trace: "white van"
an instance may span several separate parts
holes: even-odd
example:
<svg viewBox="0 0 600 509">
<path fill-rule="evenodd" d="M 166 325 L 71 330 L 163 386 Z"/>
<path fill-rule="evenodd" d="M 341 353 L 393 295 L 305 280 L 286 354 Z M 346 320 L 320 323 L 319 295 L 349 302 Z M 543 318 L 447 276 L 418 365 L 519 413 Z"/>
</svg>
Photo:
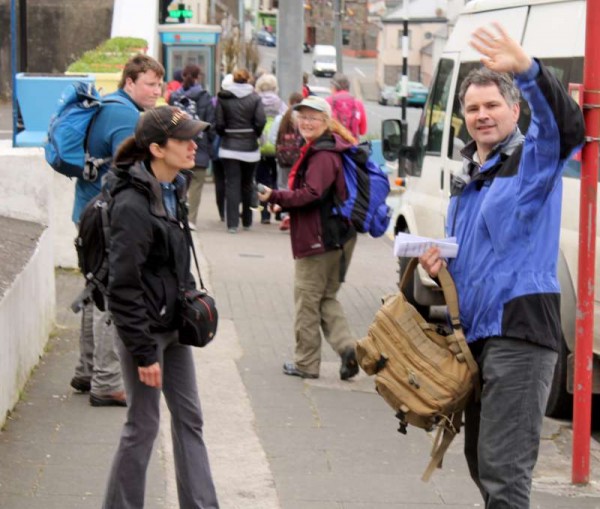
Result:
<svg viewBox="0 0 600 509">
<path fill-rule="evenodd" d="M 399 165 L 405 172 L 406 190 L 396 215 L 394 227 L 395 232 L 403 231 L 434 238 L 443 238 L 449 199 L 450 175 L 460 172 L 462 164 L 459 151 L 469 140 L 458 98 L 458 87 L 470 70 L 480 65 L 479 56 L 468 44 L 472 33 L 477 27 L 496 21 L 503 25 L 510 35 L 521 43 L 528 54 L 539 58 L 552 69 L 565 85 L 583 82 L 583 66 L 586 2 L 582 0 L 477 0 L 466 5 L 445 47 L 430 86 L 430 92 L 418 127 L 412 141 L 401 147 L 404 128 L 398 120 L 385 120 L 382 129 L 382 144 L 384 156 L 389 162 L 400 158 Z M 566 382 L 572 380 L 572 356 L 575 340 L 576 288 L 578 261 L 580 163 L 572 159 L 563 174 L 563 207 L 561 229 L 561 251 L 558 264 L 561 289 L 561 312 L 564 337 L 546 415 L 568 415 L 572 405 Z M 422 269 L 413 283 L 411 299 L 425 312 L 430 306 L 441 302 L 435 285 Z M 596 302 L 596 321 L 594 371 L 594 392 L 600 392 L 600 334 L 600 304 Z M 526 130 L 529 120 L 529 111 L 526 106 L 522 111 L 520 125 L 522 132 Z M 596 268 L 596 288 L 599 284 L 600 271 Z M 400 270 L 406 262 L 400 258 Z"/>
<path fill-rule="evenodd" d="M 337 54 L 335 46 L 327 45 L 315 45 L 313 51 L 313 62 L 312 73 L 316 76 L 333 76 L 337 71 L 337 65 L 336 58 Z"/>
</svg>

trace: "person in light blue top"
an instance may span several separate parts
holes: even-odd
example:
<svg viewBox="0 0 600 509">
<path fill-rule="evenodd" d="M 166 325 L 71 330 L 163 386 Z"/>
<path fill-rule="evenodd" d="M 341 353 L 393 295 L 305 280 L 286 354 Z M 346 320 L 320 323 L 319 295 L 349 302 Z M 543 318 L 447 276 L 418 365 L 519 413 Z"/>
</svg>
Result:
<svg viewBox="0 0 600 509">
<path fill-rule="evenodd" d="M 140 54 L 131 58 L 125 65 L 117 91 L 105 97 L 106 101 L 92 122 L 87 142 L 87 148 L 91 156 L 98 159 L 112 159 L 121 143 L 133 133 L 141 112 L 146 109 L 153 107 L 160 96 L 164 69 L 160 63 L 147 55 Z M 118 357 L 114 343 L 116 333 L 107 313 L 94 308 L 93 302 L 86 302 L 83 309 L 80 342 L 80 356 L 70 385 L 79 392 L 90 392 L 90 405 L 95 406 L 126 406 L 126 400 Z M 83 211 L 88 203 L 100 193 L 103 179 L 110 166 L 110 161 L 98 168 L 98 174 L 94 180 L 77 179 L 72 219 L 77 225 Z"/>
</svg>

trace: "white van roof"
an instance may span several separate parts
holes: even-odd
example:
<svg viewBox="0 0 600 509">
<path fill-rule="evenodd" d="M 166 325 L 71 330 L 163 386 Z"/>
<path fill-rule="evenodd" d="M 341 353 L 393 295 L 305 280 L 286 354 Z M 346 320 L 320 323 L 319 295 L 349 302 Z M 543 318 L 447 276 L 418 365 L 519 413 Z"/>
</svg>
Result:
<svg viewBox="0 0 600 509">
<path fill-rule="evenodd" d="M 478 61 L 480 56 L 468 43 L 474 30 L 480 26 L 488 26 L 493 22 L 499 22 L 515 40 L 519 41 L 528 54 L 540 58 L 562 58 L 583 57 L 585 42 L 585 26 L 586 4 L 585 0 L 473 0 L 467 4 L 458 19 L 445 47 L 445 52 L 460 52 L 462 61 Z"/>
<path fill-rule="evenodd" d="M 516 7 L 520 6 L 542 4 L 567 2 L 569 0 L 470 0 L 465 6 L 462 12 L 465 13 L 472 13 Z"/>
</svg>

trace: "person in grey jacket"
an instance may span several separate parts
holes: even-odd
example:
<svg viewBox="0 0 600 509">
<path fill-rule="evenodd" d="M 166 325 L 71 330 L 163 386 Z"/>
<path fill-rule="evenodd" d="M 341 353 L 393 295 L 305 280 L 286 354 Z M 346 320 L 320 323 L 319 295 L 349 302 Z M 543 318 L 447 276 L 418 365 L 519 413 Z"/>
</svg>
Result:
<svg viewBox="0 0 600 509">
<path fill-rule="evenodd" d="M 252 223 L 252 210 L 250 209 L 253 190 L 253 177 L 260 155 L 258 140 L 266 123 L 266 119 L 262 102 L 249 82 L 251 74 L 245 69 L 237 69 L 233 75 L 233 82 L 219 92 L 216 113 L 216 129 L 221 138 L 219 154 L 225 172 L 226 188 L 226 217 L 228 232 L 237 234 L 239 223 L 239 206 L 242 201 L 242 226 L 248 230 Z"/>
</svg>

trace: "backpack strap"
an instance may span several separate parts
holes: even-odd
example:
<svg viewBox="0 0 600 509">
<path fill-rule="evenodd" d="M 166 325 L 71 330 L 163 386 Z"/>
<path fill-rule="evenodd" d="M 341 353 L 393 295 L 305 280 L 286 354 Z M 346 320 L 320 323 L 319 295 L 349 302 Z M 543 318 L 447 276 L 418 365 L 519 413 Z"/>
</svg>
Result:
<svg viewBox="0 0 600 509">
<path fill-rule="evenodd" d="M 94 116 L 88 127 L 85 137 L 84 145 L 85 149 L 85 161 L 83 171 L 83 178 L 87 181 L 95 181 L 99 175 L 100 171 L 103 166 L 112 162 L 114 156 L 109 156 L 102 158 L 90 156 L 88 144 L 90 133 L 91 133 L 99 113 L 99 110 Z M 101 100 L 100 109 L 107 104 L 120 104 L 134 108 L 130 101 L 117 95 Z"/>
<path fill-rule="evenodd" d="M 441 469 L 443 457 L 449 446 L 457 434 L 459 433 L 462 421 L 462 417 L 463 411 L 459 411 L 451 415 L 450 419 L 447 419 L 443 424 L 439 424 L 432 448 L 431 455 L 431 459 L 425 471 L 422 476 L 422 481 L 427 482 L 437 467 Z"/>
</svg>

